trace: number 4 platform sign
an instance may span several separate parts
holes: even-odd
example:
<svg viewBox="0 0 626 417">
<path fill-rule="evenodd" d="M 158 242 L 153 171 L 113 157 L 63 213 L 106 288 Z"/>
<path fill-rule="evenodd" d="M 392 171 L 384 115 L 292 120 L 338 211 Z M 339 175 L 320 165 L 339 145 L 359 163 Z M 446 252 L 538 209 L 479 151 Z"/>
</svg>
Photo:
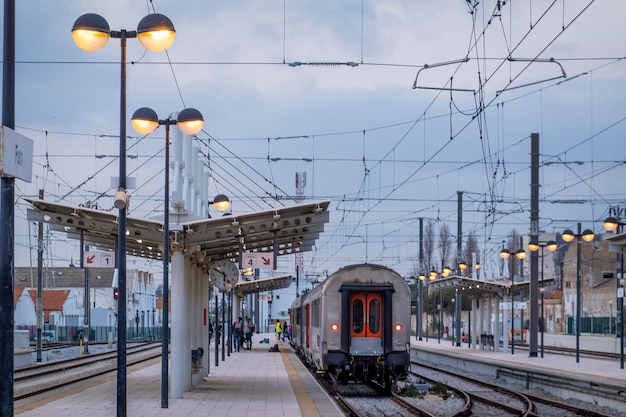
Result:
<svg viewBox="0 0 626 417">
<path fill-rule="evenodd" d="M 98 267 L 103 268 L 114 268 L 115 264 L 114 252 L 96 251 L 84 251 L 83 254 L 84 258 L 83 259 L 85 268 L 94 268 Z"/>
<path fill-rule="evenodd" d="M 272 252 L 248 252 L 242 254 L 242 258 L 243 268 L 266 269 L 274 269 L 274 256 Z"/>
</svg>

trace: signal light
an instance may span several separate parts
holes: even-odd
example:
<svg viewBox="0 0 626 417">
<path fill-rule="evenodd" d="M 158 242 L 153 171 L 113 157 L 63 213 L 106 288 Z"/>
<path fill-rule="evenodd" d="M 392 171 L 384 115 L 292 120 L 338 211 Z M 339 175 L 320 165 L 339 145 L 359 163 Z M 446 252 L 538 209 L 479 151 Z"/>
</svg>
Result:
<svg viewBox="0 0 626 417">
<path fill-rule="evenodd" d="M 116 301 L 119 297 L 119 291 L 117 287 L 113 288 L 113 296 Z"/>
<path fill-rule="evenodd" d="M 403 328 L 403 326 L 402 325 L 398 323 L 399 324 L 395 324 L 394 329 L 397 332 L 401 332 Z"/>
<path fill-rule="evenodd" d="M 338 323 L 332 323 L 330 326 L 331 331 L 336 332 L 338 331 L 339 327 Z"/>
</svg>

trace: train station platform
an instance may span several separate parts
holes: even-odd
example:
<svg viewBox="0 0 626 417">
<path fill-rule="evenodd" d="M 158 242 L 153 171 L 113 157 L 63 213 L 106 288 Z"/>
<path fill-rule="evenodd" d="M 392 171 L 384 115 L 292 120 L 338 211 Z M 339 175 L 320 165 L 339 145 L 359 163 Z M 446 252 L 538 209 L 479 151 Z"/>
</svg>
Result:
<svg viewBox="0 0 626 417">
<path fill-rule="evenodd" d="M 411 341 L 411 348 L 433 350 L 452 355 L 459 355 L 465 358 L 473 358 L 478 360 L 494 362 L 500 364 L 506 364 L 532 368 L 554 374 L 576 375 L 589 380 L 610 380 L 626 386 L 626 369 L 620 368 L 620 360 L 600 357 L 590 357 L 586 355 L 579 356 L 578 363 L 574 354 L 568 355 L 544 352 L 544 356 L 530 357 L 528 349 L 521 346 L 515 346 L 514 354 L 511 353 L 510 346 L 508 351 L 494 351 L 489 349 L 473 348 L 466 341 L 457 346 L 451 340 L 432 338 L 417 341 L 413 335 Z M 581 335 L 581 344 L 587 350 L 595 350 L 593 338 L 587 339 Z M 573 340 L 575 336 L 570 336 Z M 545 345 L 546 350 L 549 345 Z"/>
<path fill-rule="evenodd" d="M 232 353 L 222 361 L 221 349 L 219 353 L 219 366 L 215 366 L 213 344 L 207 359 L 210 360 L 210 374 L 189 392 L 185 392 L 183 399 L 169 399 L 167 409 L 161 408 L 161 359 L 151 361 L 140 367 L 130 367 L 127 372 L 127 417 L 198 417 L 202 416 L 241 417 L 338 417 L 343 415 L 328 395 L 317 384 L 313 377 L 295 355 L 287 343 L 278 342 L 280 352 L 269 352 L 270 347 L 276 343 L 274 334 L 253 335 L 252 349 Z M 24 417 L 39 417 L 43 415 L 105 417 L 116 416 L 116 375 L 112 373 L 102 378 L 79 383 L 62 394 L 37 402 L 15 405 L 14 415 Z M 258 343 L 266 337 L 271 343 Z"/>
</svg>

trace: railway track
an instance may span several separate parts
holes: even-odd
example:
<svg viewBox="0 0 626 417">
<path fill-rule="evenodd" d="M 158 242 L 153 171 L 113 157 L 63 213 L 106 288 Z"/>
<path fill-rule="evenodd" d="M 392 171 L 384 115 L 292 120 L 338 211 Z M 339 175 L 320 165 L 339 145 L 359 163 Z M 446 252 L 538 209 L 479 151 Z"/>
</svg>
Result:
<svg viewBox="0 0 626 417">
<path fill-rule="evenodd" d="M 431 383 L 440 383 L 466 392 L 472 400 L 472 407 L 471 412 L 476 415 L 487 416 L 502 416 L 506 415 L 535 417 L 540 416 L 552 416 L 565 417 L 569 416 L 610 417 L 610 415 L 593 410 L 567 404 L 551 399 L 524 393 L 453 372 L 422 364 L 413 364 L 412 369 L 416 376 Z"/>
<path fill-rule="evenodd" d="M 319 379 L 320 384 L 335 400 L 348 416 L 355 417 L 436 417 L 436 414 L 431 414 L 415 406 L 409 401 L 397 395 L 384 394 L 379 386 L 356 383 L 351 383 L 344 385 L 340 385 L 338 389 L 333 388 L 332 384 L 321 377 Z"/>
<path fill-rule="evenodd" d="M 18 401 L 59 389 L 75 383 L 109 373 L 117 369 L 117 351 L 112 351 L 87 355 L 75 358 L 44 363 L 22 368 L 16 369 L 14 377 L 14 400 Z M 127 365 L 129 366 L 156 358 L 161 355 L 161 342 L 154 342 L 127 347 Z"/>
</svg>

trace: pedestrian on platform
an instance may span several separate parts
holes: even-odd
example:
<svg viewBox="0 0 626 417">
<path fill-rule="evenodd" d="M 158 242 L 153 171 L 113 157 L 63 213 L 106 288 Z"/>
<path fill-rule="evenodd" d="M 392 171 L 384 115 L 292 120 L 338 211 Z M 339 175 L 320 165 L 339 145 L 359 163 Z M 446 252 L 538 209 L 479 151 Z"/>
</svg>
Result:
<svg viewBox="0 0 626 417">
<path fill-rule="evenodd" d="M 243 332 L 243 321 L 241 317 L 238 317 L 237 321 L 233 323 L 233 342 L 234 348 L 233 350 L 238 352 L 240 351 L 241 343 Z"/>
<path fill-rule="evenodd" d="M 255 326 L 252 320 L 247 316 L 245 316 L 244 323 L 245 335 L 244 333 L 245 340 L 249 349 L 251 349 L 252 337 L 252 335 L 255 330 Z"/>
<path fill-rule="evenodd" d="M 292 325 L 290 322 L 287 326 L 287 337 L 289 341 L 291 341 L 292 335 Z"/>
<path fill-rule="evenodd" d="M 281 340 L 282 330 L 282 326 L 280 320 L 277 320 L 275 327 L 275 329 L 277 336 L 277 340 L 279 341 Z"/>
</svg>

